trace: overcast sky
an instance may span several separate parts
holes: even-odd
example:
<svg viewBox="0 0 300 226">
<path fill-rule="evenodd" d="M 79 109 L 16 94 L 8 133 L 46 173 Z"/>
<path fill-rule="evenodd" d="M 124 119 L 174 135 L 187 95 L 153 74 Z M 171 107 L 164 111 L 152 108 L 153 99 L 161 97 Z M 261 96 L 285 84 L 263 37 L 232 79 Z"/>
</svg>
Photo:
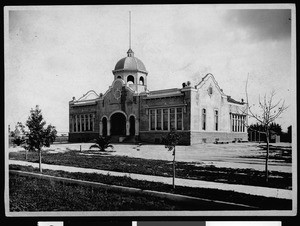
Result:
<svg viewBox="0 0 300 226">
<path fill-rule="evenodd" d="M 114 80 L 112 72 L 118 60 L 126 56 L 129 45 L 129 10 L 132 16 L 132 48 L 136 55 L 145 65 L 148 72 L 148 89 L 153 90 L 180 87 L 183 82 L 190 81 L 194 86 L 208 73 L 212 73 L 225 94 L 229 95 L 238 100 L 245 97 L 245 86 L 248 75 L 249 103 L 257 103 L 259 95 L 275 90 L 277 99 L 284 99 L 289 108 L 281 118 L 277 120 L 284 130 L 295 121 L 295 61 L 292 56 L 295 52 L 295 31 L 291 28 L 294 23 L 294 13 L 291 13 L 291 5 L 260 6 L 254 5 L 225 5 L 156 5 L 102 6 L 85 6 L 5 8 L 5 91 L 6 125 L 10 124 L 12 129 L 18 121 L 25 123 L 29 115 L 29 110 L 37 105 L 41 108 L 46 122 L 56 126 L 59 132 L 68 132 L 69 111 L 68 104 L 73 96 L 77 99 L 90 90 L 94 90 L 98 93 L 105 93 Z"/>
</svg>

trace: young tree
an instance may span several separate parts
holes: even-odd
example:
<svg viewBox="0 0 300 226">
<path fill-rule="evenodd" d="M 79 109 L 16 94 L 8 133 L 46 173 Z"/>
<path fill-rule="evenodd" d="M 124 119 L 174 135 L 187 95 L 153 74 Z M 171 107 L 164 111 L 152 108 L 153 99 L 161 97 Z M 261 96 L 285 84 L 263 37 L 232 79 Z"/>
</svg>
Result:
<svg viewBox="0 0 300 226">
<path fill-rule="evenodd" d="M 54 126 L 49 125 L 45 127 L 46 123 L 43 119 L 43 117 L 41 111 L 37 105 L 35 109 L 31 109 L 29 118 L 28 119 L 26 123 L 26 125 L 30 131 L 26 132 L 28 149 L 34 151 L 38 151 L 39 157 L 39 166 L 40 172 L 42 172 L 42 168 L 41 164 L 42 160 L 41 151 L 42 153 L 42 147 L 44 146 L 48 147 L 54 142 L 57 135 L 57 132 Z"/>
<path fill-rule="evenodd" d="M 266 135 L 267 150 L 266 151 L 265 170 L 265 174 L 266 182 L 268 182 L 268 171 L 269 149 L 269 140 L 270 134 L 271 124 L 275 122 L 275 121 L 287 108 L 287 106 L 285 106 L 285 101 L 280 99 L 279 101 L 274 101 L 274 98 L 276 94 L 273 90 L 268 97 L 266 93 L 261 101 L 260 95 L 259 98 L 258 103 L 258 108 L 255 109 L 255 104 L 250 105 L 249 102 L 247 88 L 248 79 L 247 78 L 246 87 L 246 95 L 248 107 L 247 115 L 251 118 L 253 118 L 261 125 L 262 129 L 260 132 Z"/>
<path fill-rule="evenodd" d="M 171 130 L 164 138 L 163 136 L 163 143 L 165 144 L 165 148 L 167 148 L 169 152 L 173 150 L 172 156 L 173 154 L 173 189 L 175 189 L 175 164 L 176 164 L 175 160 L 176 150 L 175 148 L 177 144 L 178 144 L 181 137 L 178 133 L 175 132 L 175 130 Z"/>
<path fill-rule="evenodd" d="M 15 130 L 11 132 L 12 139 L 12 143 L 15 145 L 23 147 L 25 150 L 25 160 L 27 160 L 28 152 L 28 148 L 26 135 L 25 126 L 20 122 L 19 121 L 15 127 Z"/>
</svg>

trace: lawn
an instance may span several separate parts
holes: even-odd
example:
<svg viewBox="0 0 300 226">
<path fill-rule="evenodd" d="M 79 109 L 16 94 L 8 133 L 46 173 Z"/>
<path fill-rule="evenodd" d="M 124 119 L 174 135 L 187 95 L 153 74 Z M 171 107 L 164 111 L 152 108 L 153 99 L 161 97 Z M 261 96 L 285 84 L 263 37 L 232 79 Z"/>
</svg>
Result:
<svg viewBox="0 0 300 226">
<path fill-rule="evenodd" d="M 43 163 L 78 167 L 99 169 L 112 171 L 132 173 L 161 176 L 172 177 L 172 161 L 149 159 L 135 158 L 124 156 L 111 155 L 108 153 L 96 151 L 87 151 L 81 152 L 72 150 L 61 153 L 52 153 L 48 151 L 42 154 Z M 265 182 L 264 173 L 265 172 L 252 169 L 243 169 L 219 167 L 190 162 L 176 162 L 176 177 L 179 178 L 195 179 L 200 180 L 220 182 L 232 184 L 239 184 L 259 186 L 288 189 L 292 189 L 292 174 L 283 172 L 270 171 L 269 175 L 270 177 L 268 183 Z M 20 151 L 21 152 L 9 152 L 9 159 L 20 160 L 24 160 L 25 156 L 24 152 Z M 38 154 L 32 152 L 28 154 L 28 160 L 32 162 L 38 162 Z"/>
<path fill-rule="evenodd" d="M 117 177 L 104 175 L 83 173 L 71 173 L 62 171 L 58 171 L 48 170 L 44 169 L 43 173 L 48 175 L 78 179 L 88 181 L 98 182 L 108 184 L 118 185 L 143 189 L 172 193 L 185 195 L 207 199 L 211 199 L 221 201 L 230 202 L 247 205 L 254 206 L 262 210 L 290 210 L 292 207 L 292 201 L 288 200 L 249 195 L 229 191 L 225 191 L 214 189 L 197 188 L 193 188 L 177 186 L 175 190 L 171 186 L 166 184 L 153 182 L 136 180 L 126 177 Z M 218 205 L 204 203 L 201 207 L 194 207 L 189 205 L 189 209 L 197 209 L 208 210 L 212 209 L 215 210 L 220 209 L 220 206 Z M 26 171 L 33 172 L 38 172 L 38 169 L 31 167 L 26 166 L 10 165 L 10 169 Z M 14 189 L 19 189 L 14 187 L 10 187 L 14 192 L 19 193 Z M 11 196 L 13 201 L 16 197 Z M 22 203 L 22 200 L 15 200 L 17 201 Z M 186 208 L 184 205 L 180 208 Z M 28 191 L 30 194 L 31 190 Z M 228 209 L 228 206 L 225 207 Z M 175 208 L 179 208 L 178 206 Z"/>
<path fill-rule="evenodd" d="M 120 210 L 124 211 L 137 210 L 180 210 L 189 209 L 189 207 L 173 202 L 164 200 L 159 198 L 125 194 L 125 193 L 114 192 L 100 188 L 94 188 L 87 186 L 69 185 L 42 179 L 24 177 L 10 174 L 10 179 L 9 183 L 10 191 L 10 211 L 14 212 L 25 211 L 116 211 Z"/>
</svg>

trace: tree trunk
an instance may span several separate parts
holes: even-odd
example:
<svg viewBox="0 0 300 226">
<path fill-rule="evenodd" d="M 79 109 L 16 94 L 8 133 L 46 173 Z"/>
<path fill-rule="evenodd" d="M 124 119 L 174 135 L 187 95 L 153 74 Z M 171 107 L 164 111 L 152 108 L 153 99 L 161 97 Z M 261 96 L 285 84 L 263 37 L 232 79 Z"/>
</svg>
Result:
<svg viewBox="0 0 300 226">
<path fill-rule="evenodd" d="M 173 164 L 173 189 L 175 189 L 175 148 L 174 146 L 174 151 Z"/>
<path fill-rule="evenodd" d="M 41 154 L 42 150 L 40 148 L 38 152 L 39 152 L 39 169 L 42 174 L 42 155 Z"/>
<path fill-rule="evenodd" d="M 267 130 L 266 134 L 266 138 L 267 146 L 266 155 L 265 170 L 265 174 L 266 182 L 268 182 L 268 166 L 269 152 L 269 134 Z"/>
</svg>

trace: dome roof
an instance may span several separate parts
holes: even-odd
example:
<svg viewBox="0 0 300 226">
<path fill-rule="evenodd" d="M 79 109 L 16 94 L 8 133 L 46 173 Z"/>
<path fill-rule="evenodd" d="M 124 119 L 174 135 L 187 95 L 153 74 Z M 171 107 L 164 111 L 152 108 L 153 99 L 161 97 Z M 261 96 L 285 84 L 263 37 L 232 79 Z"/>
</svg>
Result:
<svg viewBox="0 0 300 226">
<path fill-rule="evenodd" d="M 125 57 L 119 60 L 115 66 L 114 72 L 115 71 L 140 71 L 145 72 L 147 73 L 146 69 L 142 61 L 135 57 L 134 58 L 134 53 L 130 48 L 127 52 L 127 57 Z"/>
</svg>

